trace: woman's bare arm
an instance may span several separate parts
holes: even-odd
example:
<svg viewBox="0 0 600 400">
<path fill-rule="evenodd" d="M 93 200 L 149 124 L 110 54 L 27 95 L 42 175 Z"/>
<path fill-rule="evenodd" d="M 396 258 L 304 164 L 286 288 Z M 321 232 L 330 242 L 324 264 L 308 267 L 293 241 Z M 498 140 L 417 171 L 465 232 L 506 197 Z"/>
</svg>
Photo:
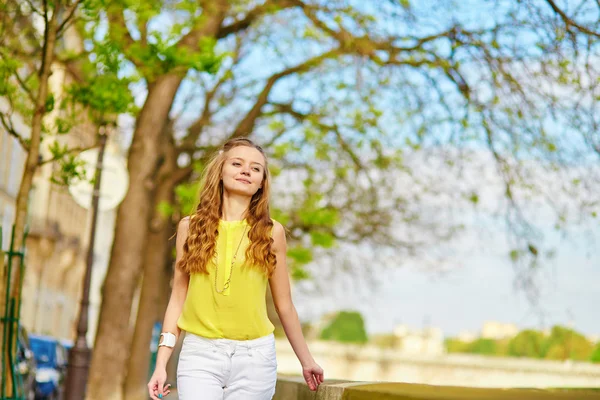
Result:
<svg viewBox="0 0 600 400">
<path fill-rule="evenodd" d="M 277 262 L 275 271 L 269 280 L 275 307 L 281 321 L 287 337 L 292 347 L 302 366 L 304 377 L 308 385 L 311 390 L 316 390 L 319 384 L 323 382 L 323 371 L 316 363 L 309 350 L 303 334 L 297 313 L 292 301 L 290 283 L 286 259 L 287 246 L 284 228 L 281 224 L 275 221 L 275 225 L 273 230 L 274 250 L 277 258 Z"/>
<path fill-rule="evenodd" d="M 187 294 L 189 279 L 189 275 L 175 266 L 174 280 L 171 294 L 168 305 L 166 310 L 162 327 L 162 332 L 171 332 L 179 338 L 180 330 L 176 323 L 181 314 L 184 302 Z M 183 247 L 188 236 L 189 220 L 188 216 L 179 222 L 176 239 L 176 266 L 183 254 Z M 161 346 L 158 348 L 156 367 L 166 368 L 167 363 L 172 353 L 172 348 Z"/>
</svg>

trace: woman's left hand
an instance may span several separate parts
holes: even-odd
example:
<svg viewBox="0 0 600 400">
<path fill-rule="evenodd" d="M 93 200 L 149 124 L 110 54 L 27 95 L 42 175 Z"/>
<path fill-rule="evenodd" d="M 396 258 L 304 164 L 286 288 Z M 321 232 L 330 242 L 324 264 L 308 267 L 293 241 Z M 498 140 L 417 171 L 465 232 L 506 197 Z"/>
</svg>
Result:
<svg viewBox="0 0 600 400">
<path fill-rule="evenodd" d="M 303 376 L 311 391 L 317 391 L 318 387 L 324 380 L 324 372 L 322 368 L 317 364 L 313 361 L 312 363 L 307 365 L 303 366 Z"/>
</svg>

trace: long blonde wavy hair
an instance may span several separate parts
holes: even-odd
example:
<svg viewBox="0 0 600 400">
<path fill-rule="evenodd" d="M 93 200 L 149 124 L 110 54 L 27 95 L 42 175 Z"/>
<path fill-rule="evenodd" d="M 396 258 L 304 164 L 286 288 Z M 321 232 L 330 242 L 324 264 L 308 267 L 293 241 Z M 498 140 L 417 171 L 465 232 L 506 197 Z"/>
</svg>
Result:
<svg viewBox="0 0 600 400">
<path fill-rule="evenodd" d="M 249 265 L 258 268 L 270 277 L 275 269 L 276 257 L 272 249 L 273 240 L 271 234 L 273 223 L 270 217 L 269 205 L 270 187 L 270 176 L 267 164 L 267 158 L 262 148 L 247 138 L 239 138 L 226 141 L 221 150 L 214 154 L 202 175 L 199 203 L 194 213 L 190 214 L 189 233 L 183 248 L 183 254 L 177 266 L 189 274 L 194 273 L 201 273 L 208 274 L 207 267 L 211 259 L 215 256 L 219 222 L 222 214 L 223 194 L 222 170 L 226 160 L 228 151 L 234 147 L 243 146 L 253 147 L 259 151 L 265 159 L 265 165 L 262 186 L 251 198 L 250 204 L 245 216 L 250 228 L 248 234 L 250 243 L 245 252 L 246 258 L 245 266 Z"/>
</svg>

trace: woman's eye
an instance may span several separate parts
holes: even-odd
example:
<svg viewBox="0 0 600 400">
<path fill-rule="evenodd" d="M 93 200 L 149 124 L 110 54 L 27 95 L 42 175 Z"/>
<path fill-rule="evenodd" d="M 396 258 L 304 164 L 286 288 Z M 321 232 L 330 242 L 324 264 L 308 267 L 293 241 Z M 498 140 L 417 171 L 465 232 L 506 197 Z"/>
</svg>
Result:
<svg viewBox="0 0 600 400">
<path fill-rule="evenodd" d="M 234 162 L 233 165 L 235 166 L 237 166 L 242 165 L 238 162 Z"/>
<path fill-rule="evenodd" d="M 260 172 L 260 169 L 256 167 L 252 169 L 255 170 L 253 171 Z"/>
</svg>

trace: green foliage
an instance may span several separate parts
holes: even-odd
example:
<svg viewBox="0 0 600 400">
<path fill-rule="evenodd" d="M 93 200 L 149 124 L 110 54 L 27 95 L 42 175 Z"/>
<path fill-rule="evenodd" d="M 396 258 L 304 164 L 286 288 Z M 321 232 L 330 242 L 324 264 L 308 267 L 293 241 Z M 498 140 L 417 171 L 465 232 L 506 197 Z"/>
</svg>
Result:
<svg viewBox="0 0 600 400">
<path fill-rule="evenodd" d="M 445 340 L 445 347 L 447 352 L 450 353 L 468 353 L 470 348 L 470 342 L 461 341 L 461 340 L 454 338 L 448 338 L 446 339 Z"/>
<path fill-rule="evenodd" d="M 223 59 L 225 54 L 217 55 L 215 52 L 215 46 L 216 42 L 213 38 L 205 37 L 201 38 L 198 44 L 198 50 L 193 51 L 173 43 L 173 41 L 158 32 L 151 32 L 147 46 L 143 46 L 138 43 L 131 47 L 131 54 L 141 65 L 141 71 L 145 77 L 151 81 L 158 76 L 177 70 L 183 71 L 194 70 L 201 72 L 207 72 L 213 74 L 217 72 Z"/>
<path fill-rule="evenodd" d="M 200 183 L 198 182 L 192 182 L 178 185 L 175 189 L 176 200 L 182 215 L 190 215 L 198 203 L 198 199 Z"/>
<path fill-rule="evenodd" d="M 569 328 L 558 326 L 554 326 L 549 336 L 539 331 L 529 329 L 519 332 L 516 336 L 509 340 L 478 339 L 472 342 L 465 342 L 452 338 L 446 339 L 445 343 L 446 349 L 449 353 L 472 353 L 477 354 L 535 358 L 544 359 L 564 360 L 568 359 L 585 361 L 590 359 L 594 362 L 600 362 L 600 344 L 594 349 L 592 344 L 581 334 Z"/>
<path fill-rule="evenodd" d="M 337 224 L 339 219 L 339 211 L 333 208 L 320 208 L 313 199 L 309 199 L 306 203 L 307 207 L 300 210 L 298 216 L 304 224 L 315 226 L 333 226 Z M 315 199 L 318 195 L 313 195 Z"/>
<path fill-rule="evenodd" d="M 86 179 L 86 169 L 85 171 L 86 164 L 75 156 L 77 155 L 70 154 L 67 146 L 61 146 L 56 142 L 49 146 L 55 160 L 57 167 L 54 169 L 50 178 L 51 182 L 63 186 L 67 186 L 76 181 Z"/>
<path fill-rule="evenodd" d="M 295 281 L 299 281 L 309 279 L 312 277 L 310 273 L 304 268 L 304 266 L 296 264 L 297 263 L 291 263 L 290 274 L 291 278 Z"/>
<path fill-rule="evenodd" d="M 590 361 L 593 363 L 600 363 L 600 342 L 598 342 L 592 353 L 590 357 Z"/>
<path fill-rule="evenodd" d="M 335 242 L 335 239 L 331 233 L 321 232 L 314 230 L 310 232 L 312 244 L 315 246 L 326 248 L 332 248 Z"/>
<path fill-rule="evenodd" d="M 469 352 L 471 353 L 485 355 L 497 355 L 497 345 L 496 341 L 492 339 L 480 338 L 471 343 L 469 347 Z"/>
<path fill-rule="evenodd" d="M 351 311 L 340 311 L 334 318 L 329 325 L 323 329 L 320 335 L 320 339 L 325 340 L 353 343 L 366 343 L 368 339 L 363 318 L 359 312 Z"/>
<path fill-rule="evenodd" d="M 19 61 L 14 58 L 10 57 L 8 50 L 0 47 L 0 96 L 6 96 L 11 94 L 15 92 L 15 87 L 12 81 L 14 73 L 17 71 L 21 64 Z"/>
<path fill-rule="evenodd" d="M 166 201 L 161 201 L 157 206 L 158 211 L 161 216 L 165 218 L 170 217 L 171 217 L 175 210 L 174 206 L 168 202 Z"/>
<path fill-rule="evenodd" d="M 564 360 L 568 359 L 579 360 L 589 360 L 593 350 L 593 345 L 581 334 L 569 328 L 558 326 L 554 326 L 549 337 L 544 344 L 544 358 L 549 359 Z"/>
<path fill-rule="evenodd" d="M 535 330 L 525 330 L 518 333 L 515 337 L 510 340 L 508 348 L 508 355 L 518 357 L 542 358 L 544 354 L 544 347 L 545 337 L 543 333 Z"/>
<path fill-rule="evenodd" d="M 90 60 L 83 65 L 84 78 L 83 82 L 74 82 L 65 88 L 67 95 L 63 104 L 63 108 L 68 109 L 67 103 L 71 105 L 71 111 L 77 113 L 79 106 L 87 110 L 92 120 L 98 124 L 104 124 L 107 118 L 112 118 L 119 114 L 136 112 L 134 99 L 129 86 L 132 82 L 131 78 L 119 76 L 124 66 L 124 61 L 115 43 L 108 41 L 96 42 L 93 51 L 90 55 Z"/>
<path fill-rule="evenodd" d="M 312 261 L 313 259 L 312 255 L 312 251 L 308 248 L 298 245 L 294 246 L 289 246 L 287 252 L 287 256 L 293 259 L 297 263 L 302 264 L 306 264 Z"/>
<path fill-rule="evenodd" d="M 116 75 L 108 74 L 93 77 L 83 84 L 73 84 L 68 87 L 67 91 L 72 101 L 85 107 L 88 111 L 93 121 L 97 123 L 103 123 L 106 116 L 114 115 L 133 111 L 134 101 L 133 97 L 128 86 L 129 82 L 123 79 L 119 79 Z"/>
</svg>

